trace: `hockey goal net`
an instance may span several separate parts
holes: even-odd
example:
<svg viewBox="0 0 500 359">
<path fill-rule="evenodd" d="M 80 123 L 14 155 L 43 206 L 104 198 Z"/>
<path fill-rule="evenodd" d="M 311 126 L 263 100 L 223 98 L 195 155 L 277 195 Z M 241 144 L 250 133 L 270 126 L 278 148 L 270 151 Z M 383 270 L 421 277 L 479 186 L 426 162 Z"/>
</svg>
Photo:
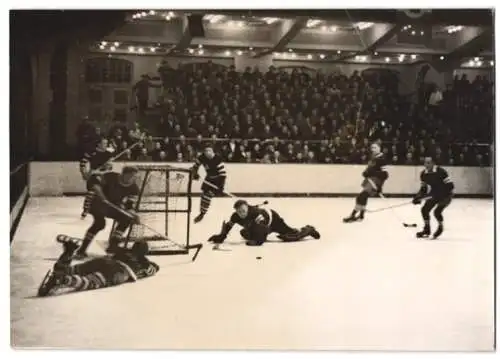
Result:
<svg viewBox="0 0 500 359">
<path fill-rule="evenodd" d="M 138 165 L 140 192 L 135 209 L 140 219 L 140 223 L 132 225 L 127 237 L 127 243 L 145 239 L 148 243 L 151 255 L 159 255 L 188 254 L 190 249 L 200 249 L 201 245 L 190 245 L 190 228 L 192 201 L 191 191 L 192 177 L 190 169 L 179 168 L 163 165 Z"/>
</svg>

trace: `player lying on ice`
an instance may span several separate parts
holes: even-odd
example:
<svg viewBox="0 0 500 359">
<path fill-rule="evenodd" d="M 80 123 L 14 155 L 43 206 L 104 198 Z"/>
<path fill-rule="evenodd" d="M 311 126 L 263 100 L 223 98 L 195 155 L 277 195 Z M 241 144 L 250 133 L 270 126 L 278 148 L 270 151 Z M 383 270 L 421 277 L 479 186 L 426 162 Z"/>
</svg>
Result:
<svg viewBox="0 0 500 359">
<path fill-rule="evenodd" d="M 279 239 L 285 242 L 292 242 L 301 240 L 308 236 L 318 239 L 320 238 L 320 234 L 313 226 L 307 225 L 299 229 L 293 228 L 287 225 L 282 217 L 277 212 L 248 204 L 245 200 L 237 200 L 234 205 L 235 211 L 228 222 L 223 222 L 222 231 L 218 234 L 210 237 L 208 241 L 216 244 L 215 249 L 220 244 L 224 242 L 228 235 L 234 224 L 238 224 L 244 228 L 240 232 L 242 237 L 246 240 L 246 245 L 253 246 L 260 246 L 267 240 L 267 236 L 272 233 L 277 233 Z"/>
<path fill-rule="evenodd" d="M 82 263 L 71 265 L 75 252 L 80 245 L 81 240 L 64 235 L 59 235 L 56 240 L 63 244 L 63 252 L 54 265 L 52 269 L 48 271 L 38 290 L 38 296 L 42 297 L 54 294 L 61 289 L 66 290 L 81 291 L 90 290 L 119 285 L 155 275 L 159 270 L 159 266 L 145 258 L 148 251 L 148 244 L 144 241 L 138 241 L 134 243 L 131 249 L 121 248 L 115 252 L 112 256 L 106 256 L 90 259 Z"/>
</svg>

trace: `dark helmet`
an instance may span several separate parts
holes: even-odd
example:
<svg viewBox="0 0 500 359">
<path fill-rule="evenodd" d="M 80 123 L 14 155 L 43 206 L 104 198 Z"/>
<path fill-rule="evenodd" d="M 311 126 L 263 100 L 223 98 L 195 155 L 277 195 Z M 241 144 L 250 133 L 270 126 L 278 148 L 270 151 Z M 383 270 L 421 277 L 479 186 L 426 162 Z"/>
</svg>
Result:
<svg viewBox="0 0 500 359">
<path fill-rule="evenodd" d="M 149 251 L 149 247 L 147 242 L 143 240 L 142 241 L 138 241 L 134 243 L 131 249 L 132 253 L 133 253 L 138 256 L 142 257 L 147 255 Z"/>
</svg>

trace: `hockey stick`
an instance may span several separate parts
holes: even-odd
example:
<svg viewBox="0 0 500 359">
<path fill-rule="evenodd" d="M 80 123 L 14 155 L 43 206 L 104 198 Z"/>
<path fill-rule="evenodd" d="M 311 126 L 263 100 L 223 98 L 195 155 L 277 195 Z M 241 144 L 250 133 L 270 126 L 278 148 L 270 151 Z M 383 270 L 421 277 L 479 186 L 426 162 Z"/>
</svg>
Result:
<svg viewBox="0 0 500 359">
<path fill-rule="evenodd" d="M 210 182 L 206 180 L 204 180 L 203 183 L 206 184 L 211 187 L 217 190 L 220 188 Z M 234 198 L 240 198 L 235 195 L 229 192 L 225 191 L 221 192 L 223 193 L 229 197 Z M 258 207 L 260 206 L 269 204 L 270 203 L 266 200 L 260 204 L 256 205 Z"/>
<path fill-rule="evenodd" d="M 411 200 L 410 202 L 406 202 L 398 204 L 392 205 L 385 207 L 380 208 L 373 210 L 367 210 L 368 213 L 375 213 L 384 211 L 395 208 L 406 206 L 414 203 Z M 431 197 L 426 197 L 421 199 L 424 201 L 430 198 Z"/>
<path fill-rule="evenodd" d="M 397 219 L 401 221 L 403 226 L 407 228 L 413 228 L 417 227 L 417 224 L 415 223 L 408 223 L 404 222 L 394 209 L 395 208 L 397 208 L 393 206 L 389 206 L 388 209 L 390 209 Z M 381 192 L 377 194 L 379 195 L 379 197 L 385 200 L 386 199 L 387 199 Z"/>
<path fill-rule="evenodd" d="M 102 165 L 99 167 L 100 169 L 106 165 L 107 164 L 114 161 L 120 157 L 125 153 L 138 145 L 141 142 L 136 142 L 116 155 L 112 157 Z"/>
</svg>

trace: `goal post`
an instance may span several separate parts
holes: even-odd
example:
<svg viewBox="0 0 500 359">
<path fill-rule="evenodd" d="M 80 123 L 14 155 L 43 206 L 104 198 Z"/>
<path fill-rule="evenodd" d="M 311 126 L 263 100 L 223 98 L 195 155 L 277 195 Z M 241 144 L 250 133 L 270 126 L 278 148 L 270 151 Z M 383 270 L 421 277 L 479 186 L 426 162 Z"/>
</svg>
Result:
<svg viewBox="0 0 500 359">
<path fill-rule="evenodd" d="M 148 255 L 169 255 L 188 254 L 190 249 L 201 249 L 201 244 L 190 245 L 190 234 L 192 203 L 192 173 L 189 169 L 158 164 L 143 164 L 134 166 L 138 169 L 140 191 L 135 209 L 141 223 L 132 225 L 127 235 L 125 245 L 136 240 L 143 239 L 147 241 L 150 249 Z"/>
</svg>

